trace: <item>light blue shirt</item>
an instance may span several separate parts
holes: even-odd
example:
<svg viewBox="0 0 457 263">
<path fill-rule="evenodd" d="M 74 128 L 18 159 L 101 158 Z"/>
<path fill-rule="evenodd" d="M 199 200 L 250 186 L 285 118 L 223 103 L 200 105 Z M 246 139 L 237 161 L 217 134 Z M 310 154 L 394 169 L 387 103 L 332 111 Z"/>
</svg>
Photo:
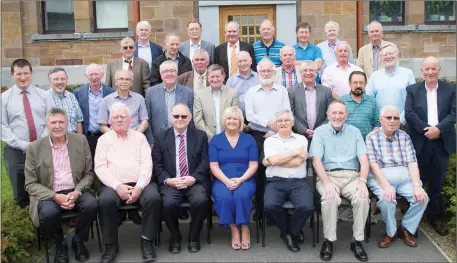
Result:
<svg viewBox="0 0 457 263">
<path fill-rule="evenodd" d="M 88 91 L 89 103 L 89 124 L 88 131 L 91 132 L 96 132 L 100 130 L 99 125 L 97 121 L 98 119 L 98 115 L 100 103 L 103 98 L 103 86 L 102 84 L 98 92 L 93 92 L 91 88 L 89 87 Z"/>
<path fill-rule="evenodd" d="M 192 59 L 195 53 L 195 51 L 201 49 L 201 38 L 199 42 L 197 43 L 199 44 L 193 44 L 192 40 L 189 40 L 190 44 L 189 45 L 189 58 L 192 62 Z"/>
<path fill-rule="evenodd" d="M 253 71 L 251 71 L 251 72 L 247 78 L 241 76 L 239 72 L 232 76 L 227 80 L 226 86 L 230 88 L 234 88 L 238 91 L 237 92 L 239 98 L 239 101 L 242 111 L 245 112 L 245 95 L 249 88 L 259 84 L 259 79 L 257 73 Z"/>
<path fill-rule="evenodd" d="M 149 41 L 148 40 L 148 44 L 144 46 L 142 46 L 138 41 L 138 57 L 139 57 L 145 60 L 149 64 L 149 68 L 151 69 L 152 63 L 152 57 L 150 45 Z"/>
<path fill-rule="evenodd" d="M 359 170 L 360 168 L 359 157 L 368 153 L 362 136 L 358 128 L 348 124 L 344 124 L 340 132 L 337 133 L 333 128 L 329 122 L 315 129 L 309 153 L 310 158 L 316 156 L 320 158 L 326 171 L 338 168 Z"/>
<path fill-rule="evenodd" d="M 212 94 L 213 104 L 215 109 L 216 129 L 216 134 L 219 134 L 221 131 L 221 124 L 219 120 L 220 120 L 220 97 L 221 99 L 222 88 L 218 91 L 213 91 L 211 88 Z"/>
<path fill-rule="evenodd" d="M 407 94 L 406 87 L 415 83 L 415 78 L 413 73 L 410 69 L 398 66 L 397 66 L 392 74 L 388 74 L 385 68 L 376 71 L 371 74 L 366 89 L 366 94 L 375 97 L 380 109 L 388 105 L 394 105 L 400 112 L 400 120 L 403 125 L 406 124 L 404 108 Z"/>
<path fill-rule="evenodd" d="M 323 61 L 322 69 L 319 71 L 319 75 L 321 75 L 321 77 L 324 70 L 327 66 L 332 64 L 337 61 L 336 60 L 335 51 L 337 45 L 341 43 L 346 43 L 348 42 L 337 39 L 334 45 L 329 45 L 328 39 L 322 42 L 317 45 L 320 49 L 322 53 Z M 349 45 L 349 63 L 355 64 L 353 62 L 353 54 L 352 49 Z"/>
<path fill-rule="evenodd" d="M 167 109 L 168 121 L 168 126 L 169 128 L 172 126 L 171 119 L 171 111 L 173 107 L 175 104 L 176 92 L 175 94 L 176 86 L 169 92 L 165 86 L 163 86 L 163 87 L 165 91 L 165 100 Z"/>
</svg>

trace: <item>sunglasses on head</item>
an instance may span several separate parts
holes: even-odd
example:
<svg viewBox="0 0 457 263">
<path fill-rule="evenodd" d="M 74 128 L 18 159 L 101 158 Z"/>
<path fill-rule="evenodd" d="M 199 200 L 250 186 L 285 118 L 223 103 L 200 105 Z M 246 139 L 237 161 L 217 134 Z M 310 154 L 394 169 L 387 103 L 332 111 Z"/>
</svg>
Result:
<svg viewBox="0 0 457 263">
<path fill-rule="evenodd" d="M 400 117 L 394 116 L 384 116 L 385 119 L 389 120 L 389 121 L 393 119 L 397 121 L 400 120 Z"/>
<path fill-rule="evenodd" d="M 173 115 L 174 119 L 180 119 L 178 118 L 185 119 L 189 116 L 187 115 Z"/>
<path fill-rule="evenodd" d="M 134 48 L 134 46 L 123 46 L 124 51 L 125 50 L 129 49 L 133 50 Z"/>
</svg>

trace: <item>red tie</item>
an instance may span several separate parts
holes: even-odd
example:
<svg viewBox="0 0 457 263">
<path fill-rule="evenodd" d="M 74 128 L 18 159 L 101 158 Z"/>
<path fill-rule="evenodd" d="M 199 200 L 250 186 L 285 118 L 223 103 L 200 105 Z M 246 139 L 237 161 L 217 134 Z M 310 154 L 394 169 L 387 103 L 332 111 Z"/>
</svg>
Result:
<svg viewBox="0 0 457 263">
<path fill-rule="evenodd" d="M 177 135 L 180 137 L 179 152 L 179 164 L 180 176 L 182 177 L 187 176 L 189 172 L 188 171 L 187 162 L 186 158 L 187 156 L 186 152 L 185 147 L 184 135 L 182 134 Z"/>
<path fill-rule="evenodd" d="M 30 103 L 27 97 L 27 93 L 25 89 L 21 92 L 23 93 L 23 98 L 24 110 L 28 126 L 29 130 L 29 137 L 31 143 L 37 139 L 37 134 L 35 124 L 33 120 L 33 117 L 31 109 Z"/>
<path fill-rule="evenodd" d="M 132 69 L 132 60 L 125 60 L 125 62 L 129 64 L 128 70 L 132 71 L 133 67 Z"/>
</svg>

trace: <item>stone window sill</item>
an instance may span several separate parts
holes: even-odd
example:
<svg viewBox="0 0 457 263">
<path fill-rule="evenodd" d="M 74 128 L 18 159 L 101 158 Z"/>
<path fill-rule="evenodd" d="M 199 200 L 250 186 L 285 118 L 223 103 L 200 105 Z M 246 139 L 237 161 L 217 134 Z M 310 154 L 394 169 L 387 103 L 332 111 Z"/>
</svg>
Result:
<svg viewBox="0 0 457 263">
<path fill-rule="evenodd" d="M 420 32 L 450 32 L 455 33 L 456 29 L 456 25 L 428 25 L 420 24 L 418 25 L 394 26 L 384 26 L 383 29 L 384 32 L 413 32 L 411 31 Z M 367 32 L 367 26 L 363 26 L 363 32 Z"/>
<path fill-rule="evenodd" d="M 125 37 L 133 37 L 135 32 L 129 31 L 125 32 L 117 32 L 95 33 L 81 33 L 59 34 L 31 34 L 31 42 L 57 41 L 62 41 L 85 40 L 98 40 L 117 39 L 121 39 Z"/>
</svg>

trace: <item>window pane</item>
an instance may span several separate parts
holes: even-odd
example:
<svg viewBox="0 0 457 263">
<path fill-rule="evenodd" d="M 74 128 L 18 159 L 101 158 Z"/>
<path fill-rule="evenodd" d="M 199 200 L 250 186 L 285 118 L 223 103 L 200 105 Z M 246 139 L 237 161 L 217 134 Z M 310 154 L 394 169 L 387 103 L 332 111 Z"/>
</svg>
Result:
<svg viewBox="0 0 457 263">
<path fill-rule="evenodd" d="M 256 26 L 256 34 L 260 34 L 260 26 Z"/>
<path fill-rule="evenodd" d="M 45 30 L 48 31 L 58 31 L 56 30 L 74 31 L 75 27 L 74 18 L 74 2 L 72 1 L 48 0 L 46 0 L 45 5 L 46 14 L 45 19 Z"/>
<path fill-rule="evenodd" d="M 240 23 L 245 24 L 247 23 L 247 17 L 246 16 L 242 16 L 242 21 L 241 19 L 242 22 Z"/>
<path fill-rule="evenodd" d="M 380 22 L 404 22 L 402 16 L 403 12 L 402 7 L 402 1 L 369 1 L 370 17 L 370 21 L 376 20 Z"/>
<path fill-rule="evenodd" d="M 249 29 L 249 35 L 255 35 L 254 28 L 254 26 L 250 26 Z"/>
<path fill-rule="evenodd" d="M 233 16 L 229 15 L 231 16 L 228 16 L 228 22 L 233 21 Z"/>
<path fill-rule="evenodd" d="M 261 23 L 261 19 L 262 19 L 260 15 L 256 15 L 256 24 L 260 24 Z"/>
<path fill-rule="evenodd" d="M 250 15 L 249 18 L 249 24 L 254 24 L 254 15 Z"/>
<path fill-rule="evenodd" d="M 453 1 L 425 1 L 425 20 L 428 21 L 455 21 L 455 2 Z"/>
<path fill-rule="evenodd" d="M 235 19 L 234 19 L 239 25 L 240 23 L 240 16 L 235 16 Z"/>
<path fill-rule="evenodd" d="M 255 43 L 255 38 L 253 37 L 249 37 L 249 43 L 251 44 Z"/>
<path fill-rule="evenodd" d="M 128 9 L 126 1 L 96 1 L 96 19 L 97 29 L 120 28 L 128 28 L 128 16 L 127 11 Z"/>
<path fill-rule="evenodd" d="M 248 34 L 247 31 L 247 26 L 242 26 L 242 35 L 247 35 Z"/>
</svg>

